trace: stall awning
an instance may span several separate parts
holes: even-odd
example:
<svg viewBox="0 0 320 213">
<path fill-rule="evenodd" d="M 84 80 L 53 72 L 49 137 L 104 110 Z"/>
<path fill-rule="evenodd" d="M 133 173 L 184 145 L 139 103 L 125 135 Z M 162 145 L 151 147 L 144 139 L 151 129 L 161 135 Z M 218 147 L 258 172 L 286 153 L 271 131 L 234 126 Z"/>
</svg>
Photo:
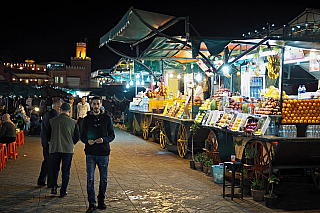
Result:
<svg viewBox="0 0 320 213">
<path fill-rule="evenodd" d="M 199 54 L 200 48 L 201 43 L 204 42 L 207 48 L 211 55 L 216 55 L 222 52 L 225 47 L 230 44 L 244 44 L 252 45 L 257 44 L 263 40 L 264 39 L 258 38 L 254 39 L 254 38 L 247 39 L 231 38 L 221 39 L 223 38 L 193 38 L 191 39 L 192 45 L 192 56 L 195 57 Z M 280 45 L 305 49 L 315 49 L 320 50 L 320 40 L 318 39 L 307 39 L 299 38 L 301 39 L 293 38 L 284 38 L 270 37 L 264 44 L 268 41 L 270 46 L 271 45 Z"/>
<path fill-rule="evenodd" d="M 165 15 L 141 10 L 137 10 L 132 7 L 129 10 L 116 26 L 112 29 L 106 34 L 100 38 L 100 47 L 107 43 L 111 41 L 116 41 L 126 43 L 133 43 L 141 39 L 150 34 L 153 31 L 145 25 L 139 18 L 139 16 L 145 21 L 153 27 L 157 29 L 167 23 L 171 20 L 176 18 L 173 16 Z"/>
</svg>

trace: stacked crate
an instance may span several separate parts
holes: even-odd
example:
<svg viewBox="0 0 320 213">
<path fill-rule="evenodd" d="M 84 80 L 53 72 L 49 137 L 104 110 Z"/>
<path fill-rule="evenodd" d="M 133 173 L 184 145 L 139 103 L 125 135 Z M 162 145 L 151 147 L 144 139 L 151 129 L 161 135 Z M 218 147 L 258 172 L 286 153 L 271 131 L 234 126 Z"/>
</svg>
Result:
<svg viewBox="0 0 320 213">
<path fill-rule="evenodd" d="M 158 112 L 159 110 L 163 110 L 164 106 L 164 98 L 150 98 L 149 101 L 149 111 L 152 112 Z"/>
</svg>

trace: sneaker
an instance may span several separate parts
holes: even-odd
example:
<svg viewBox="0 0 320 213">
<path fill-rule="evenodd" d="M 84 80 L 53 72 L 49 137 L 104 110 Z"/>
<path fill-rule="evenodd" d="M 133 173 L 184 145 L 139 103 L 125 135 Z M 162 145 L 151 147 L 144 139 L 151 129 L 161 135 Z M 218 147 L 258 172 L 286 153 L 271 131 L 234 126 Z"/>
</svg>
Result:
<svg viewBox="0 0 320 213">
<path fill-rule="evenodd" d="M 51 194 L 57 194 L 57 189 L 56 188 L 52 188 L 51 190 Z"/>
<path fill-rule="evenodd" d="M 97 208 L 100 209 L 106 209 L 106 204 L 105 206 L 104 200 L 100 200 L 99 199 Z"/>
<path fill-rule="evenodd" d="M 96 208 L 95 204 L 90 204 L 88 209 L 87 209 L 86 213 L 92 213 L 96 212 L 97 206 Z"/>
<path fill-rule="evenodd" d="M 62 198 L 66 196 L 67 194 L 67 192 L 61 192 L 60 190 L 60 197 Z"/>
</svg>

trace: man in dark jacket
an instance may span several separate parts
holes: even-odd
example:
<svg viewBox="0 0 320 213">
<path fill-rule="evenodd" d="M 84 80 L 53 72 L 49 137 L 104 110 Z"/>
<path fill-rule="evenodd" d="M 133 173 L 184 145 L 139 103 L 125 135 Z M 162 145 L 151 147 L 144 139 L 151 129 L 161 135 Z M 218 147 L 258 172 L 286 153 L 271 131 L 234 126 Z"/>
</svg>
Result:
<svg viewBox="0 0 320 213">
<path fill-rule="evenodd" d="M 96 206 L 95 192 L 94 185 L 94 178 L 95 168 L 97 164 L 98 166 L 100 175 L 100 179 L 98 199 L 98 209 L 106 209 L 106 205 L 104 203 L 105 195 L 107 184 L 107 179 L 108 165 L 110 150 L 110 145 L 109 143 L 113 141 L 115 137 L 113 125 L 110 115 L 104 111 L 100 109 L 102 105 L 101 97 L 93 97 L 91 105 L 93 111 L 90 111 L 84 119 L 83 122 L 81 136 L 81 140 L 85 145 L 85 149 L 87 169 L 87 191 L 88 195 L 89 207 L 87 213 L 95 212 L 97 207 Z"/>
<path fill-rule="evenodd" d="M 49 188 L 53 187 L 51 185 L 51 172 L 50 165 L 49 150 L 49 146 L 47 138 L 47 132 L 50 124 L 49 121 L 52 118 L 58 116 L 59 113 L 60 115 L 60 108 L 62 103 L 59 101 L 54 101 L 52 105 L 52 109 L 46 113 L 45 114 L 42 121 L 41 126 L 41 132 L 40 134 L 41 138 L 41 142 L 43 149 L 43 155 L 44 159 L 41 166 L 41 169 L 37 184 L 40 186 L 45 186 L 46 178 L 47 180 L 47 187 Z"/>
</svg>

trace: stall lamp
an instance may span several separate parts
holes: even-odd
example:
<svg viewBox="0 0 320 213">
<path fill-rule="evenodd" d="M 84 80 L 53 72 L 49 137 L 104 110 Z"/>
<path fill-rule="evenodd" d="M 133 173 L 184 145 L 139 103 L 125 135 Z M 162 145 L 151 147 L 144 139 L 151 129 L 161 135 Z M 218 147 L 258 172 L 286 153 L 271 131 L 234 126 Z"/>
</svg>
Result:
<svg viewBox="0 0 320 213">
<path fill-rule="evenodd" d="M 126 86 L 126 88 L 129 88 L 129 83 L 127 83 Z"/>
<path fill-rule="evenodd" d="M 179 73 L 177 76 L 178 79 L 181 79 L 181 75 Z"/>
<path fill-rule="evenodd" d="M 150 81 L 149 75 L 147 78 L 147 81 Z"/>
<path fill-rule="evenodd" d="M 173 74 L 171 72 L 169 75 L 170 78 L 173 78 Z"/>
<path fill-rule="evenodd" d="M 137 85 L 140 85 L 140 81 L 138 79 L 136 82 Z"/>
<path fill-rule="evenodd" d="M 142 80 L 141 83 L 141 85 L 144 85 L 144 80 Z"/>
<path fill-rule="evenodd" d="M 133 81 L 131 79 L 130 84 L 131 85 L 133 85 Z"/>
<path fill-rule="evenodd" d="M 136 77 L 139 78 L 140 78 L 140 74 L 137 74 Z"/>
</svg>

